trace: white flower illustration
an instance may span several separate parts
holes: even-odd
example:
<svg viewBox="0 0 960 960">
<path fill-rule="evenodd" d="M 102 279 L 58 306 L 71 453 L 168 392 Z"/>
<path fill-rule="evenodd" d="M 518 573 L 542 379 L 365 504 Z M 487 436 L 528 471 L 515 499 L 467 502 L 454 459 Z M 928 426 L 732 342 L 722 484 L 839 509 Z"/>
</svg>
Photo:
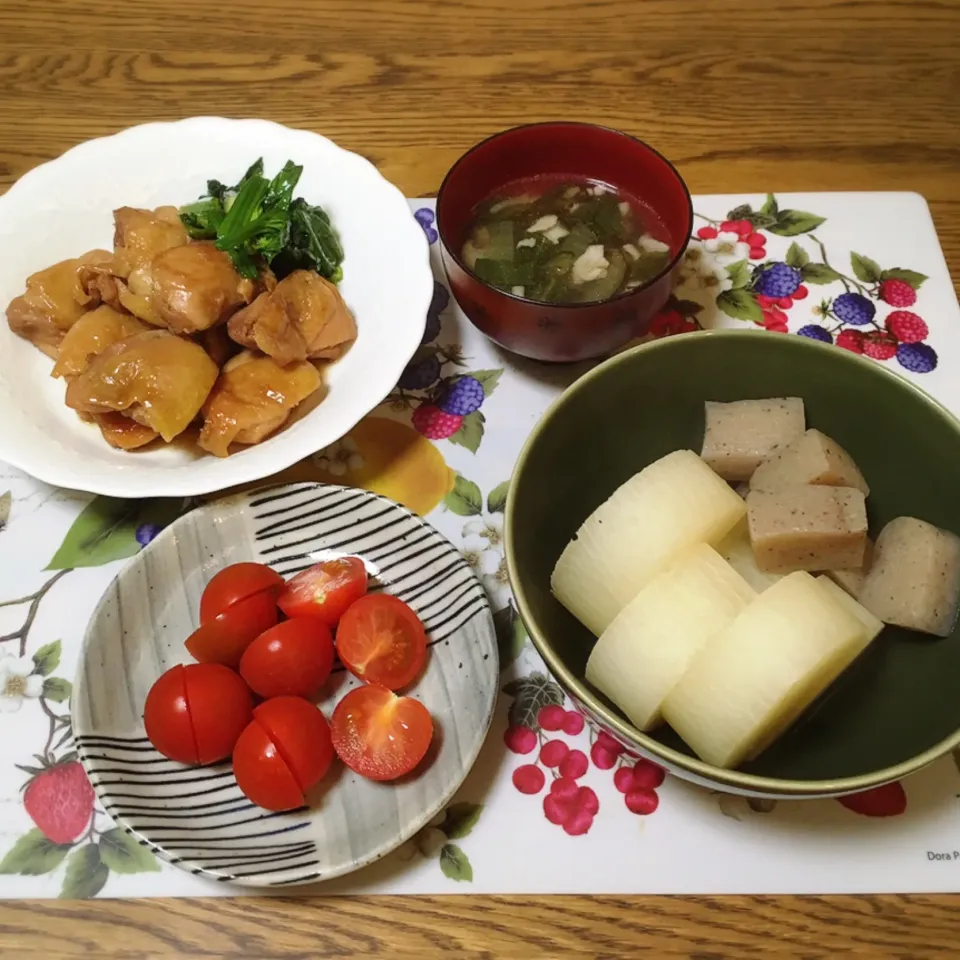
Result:
<svg viewBox="0 0 960 960">
<path fill-rule="evenodd" d="M 17 657 L 7 654 L 0 658 L 0 712 L 12 713 L 18 711 L 22 705 L 24 698 L 36 699 L 43 693 L 44 677 L 33 672 L 35 665 L 31 657 Z"/>
<path fill-rule="evenodd" d="M 501 514 L 492 514 L 482 518 L 478 517 L 472 519 L 465 523 L 462 531 L 464 548 L 473 550 L 500 549 L 503 543 L 503 518 Z"/>
<path fill-rule="evenodd" d="M 505 557 L 500 557 L 496 569 L 482 577 L 483 584 L 487 592 L 493 610 L 498 610 L 506 606 L 512 596 Z"/>
<path fill-rule="evenodd" d="M 323 449 L 314 455 L 314 459 L 317 465 L 335 477 L 343 477 L 349 472 L 354 472 L 362 469 L 365 463 L 364 458 L 360 455 L 357 444 L 351 437 L 347 436 Z"/>
<path fill-rule="evenodd" d="M 691 240 L 678 272 L 678 287 L 695 299 L 699 299 L 697 293 L 705 293 L 714 299 L 722 292 L 732 289 L 733 283 L 726 269 L 726 262 L 735 262 L 727 254 L 707 250 L 703 241 Z"/>
<path fill-rule="evenodd" d="M 750 245 L 741 240 L 736 232 L 722 231 L 714 238 L 701 241 L 706 251 L 714 255 L 717 262 L 724 265 L 749 258 Z"/>
</svg>

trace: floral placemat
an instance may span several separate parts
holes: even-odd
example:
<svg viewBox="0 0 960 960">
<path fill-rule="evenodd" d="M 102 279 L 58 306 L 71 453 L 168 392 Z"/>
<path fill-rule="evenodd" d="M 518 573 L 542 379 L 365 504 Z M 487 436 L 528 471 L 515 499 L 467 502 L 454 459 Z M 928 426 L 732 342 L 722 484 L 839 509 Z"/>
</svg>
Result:
<svg viewBox="0 0 960 960">
<path fill-rule="evenodd" d="M 449 298 L 437 253 L 433 201 L 410 203 L 430 242 L 437 285 L 422 345 L 387 400 L 342 440 L 275 478 L 328 481 L 366 487 L 399 501 L 427 518 L 462 549 L 490 592 L 500 641 L 502 695 L 494 726 L 478 763 L 452 804 L 412 841 L 370 869 L 304 892 L 670 893 L 903 892 L 960 890 L 960 768 L 948 757 L 906 781 L 840 801 L 752 802 L 692 787 L 625 753 L 572 710 L 530 643 L 510 596 L 502 540 L 502 518 L 507 482 L 520 447 L 547 404 L 590 365 L 543 366 L 509 356 L 477 333 Z M 0 897 L 241 895 L 250 891 L 214 885 L 158 861 L 101 811 L 72 749 L 69 700 L 84 627 L 97 600 L 121 565 L 191 504 L 185 501 L 123 501 L 49 488 L 0 463 Z M 672 335 L 703 327 L 752 325 L 775 333 L 812 337 L 873 358 L 923 386 L 955 412 L 960 412 L 960 312 L 925 202 L 915 194 L 852 194 L 695 198 L 697 220 L 677 289 L 654 323 L 652 336 Z"/>
</svg>

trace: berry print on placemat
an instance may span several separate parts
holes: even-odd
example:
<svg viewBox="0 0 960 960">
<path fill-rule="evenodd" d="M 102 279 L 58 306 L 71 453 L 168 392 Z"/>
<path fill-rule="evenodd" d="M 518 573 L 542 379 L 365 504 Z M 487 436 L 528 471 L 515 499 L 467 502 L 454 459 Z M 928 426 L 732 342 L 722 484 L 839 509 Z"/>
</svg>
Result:
<svg viewBox="0 0 960 960">
<path fill-rule="evenodd" d="M 400 861 L 408 861 L 418 854 L 425 859 L 437 858 L 442 874 L 454 882 L 473 882 L 473 869 L 467 854 L 459 844 L 452 842 L 469 836 L 483 812 L 483 804 L 459 801 L 451 804 L 397 851 Z"/>
<path fill-rule="evenodd" d="M 429 244 L 434 244 L 438 239 L 438 232 L 434 229 L 435 217 L 434 211 L 428 207 L 421 207 L 415 211 L 414 216 L 426 235 Z"/>
</svg>

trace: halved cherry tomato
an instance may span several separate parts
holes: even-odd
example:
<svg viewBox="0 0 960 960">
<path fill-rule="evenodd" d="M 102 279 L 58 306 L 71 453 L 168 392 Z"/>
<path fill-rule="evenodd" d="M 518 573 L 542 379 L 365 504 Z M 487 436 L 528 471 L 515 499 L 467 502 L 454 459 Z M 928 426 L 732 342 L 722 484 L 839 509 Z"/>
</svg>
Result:
<svg viewBox="0 0 960 960">
<path fill-rule="evenodd" d="M 218 664 L 191 664 L 173 667 L 158 678 L 148 693 L 144 710 L 144 722 L 148 738 L 156 749 L 170 759 L 186 764 L 211 763 L 229 756 L 240 734 L 252 717 L 252 697 L 245 683 L 236 673 Z"/>
<path fill-rule="evenodd" d="M 147 695 L 144 710 L 144 722 L 147 735 L 154 747 L 167 758 L 185 764 L 198 764 L 198 750 L 188 707 L 184 677 L 185 667 L 178 665 L 164 672 L 154 683 Z"/>
<path fill-rule="evenodd" d="M 277 623 L 278 611 L 272 591 L 261 591 L 235 603 L 224 612 L 202 624 L 184 643 L 188 651 L 200 663 L 220 663 L 235 669 L 238 665 L 245 650 L 259 635 Z"/>
<path fill-rule="evenodd" d="M 409 697 L 399 697 L 383 686 L 365 685 L 352 690 L 338 703 L 331 720 L 332 740 L 336 753 L 344 763 L 358 774 L 376 781 L 392 780 L 411 772 L 425 756 L 433 736 L 433 722 L 429 712 L 419 701 Z"/>
<path fill-rule="evenodd" d="M 304 804 L 303 792 L 273 741 L 261 724 L 254 720 L 242 732 L 233 751 L 233 768 L 237 783 L 244 795 L 255 804 L 269 810 L 275 811 L 292 810 Z"/>
<path fill-rule="evenodd" d="M 426 657 L 426 634 L 423 625 L 415 612 L 399 598 L 385 594 L 370 594 L 358 600 L 344 613 L 337 628 L 336 647 L 341 660 L 352 673 L 365 682 L 382 685 L 392 690 L 397 690 L 411 683 L 421 671 Z"/>
<path fill-rule="evenodd" d="M 231 565 L 219 571 L 207 584 L 201 596 L 199 620 L 201 624 L 207 623 L 241 601 L 263 591 L 271 590 L 275 596 L 284 585 L 284 581 L 280 574 L 263 564 L 252 562 L 239 562 Z"/>
<path fill-rule="evenodd" d="M 293 577 L 280 592 L 277 602 L 281 610 L 289 617 L 311 616 L 319 619 L 332 628 L 351 604 L 365 594 L 367 587 L 367 574 L 363 561 L 357 557 L 349 556 L 320 562 Z"/>
<path fill-rule="evenodd" d="M 335 655 L 332 635 L 328 626 L 316 618 L 299 616 L 277 624 L 259 635 L 247 648 L 240 661 L 240 674 L 254 692 L 265 698 L 284 696 L 311 697 L 329 678 Z"/>
<path fill-rule="evenodd" d="M 307 700 L 298 697 L 282 696 L 269 699 L 254 709 L 254 720 L 266 730 L 303 792 L 308 791 L 324 777 L 330 767 L 334 754 L 329 724 L 319 709 Z"/>
<path fill-rule="evenodd" d="M 252 696 L 244 681 L 233 671 L 222 664 L 188 664 L 183 668 L 187 702 L 197 746 L 199 764 L 211 763 L 229 757 L 240 735 L 251 719 L 253 706 Z"/>
</svg>

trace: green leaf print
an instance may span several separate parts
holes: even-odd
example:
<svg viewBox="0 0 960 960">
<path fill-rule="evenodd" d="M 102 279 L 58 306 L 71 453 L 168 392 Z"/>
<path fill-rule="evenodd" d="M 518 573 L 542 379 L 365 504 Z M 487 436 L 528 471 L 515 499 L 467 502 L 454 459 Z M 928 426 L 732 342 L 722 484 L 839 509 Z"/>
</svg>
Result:
<svg viewBox="0 0 960 960">
<path fill-rule="evenodd" d="M 495 390 L 504 371 L 500 368 L 466 372 L 463 376 L 470 376 L 479 381 L 484 390 L 485 397 L 489 398 Z"/>
<path fill-rule="evenodd" d="M 722 292 L 717 298 L 716 303 L 719 309 L 728 315 L 736 319 L 753 322 L 759 324 L 763 322 L 763 315 L 762 310 L 754 295 L 744 289 L 736 289 Z"/>
<path fill-rule="evenodd" d="M 73 844 L 57 844 L 51 841 L 38 829 L 32 829 L 20 837 L 0 862 L 0 874 L 41 875 L 49 873 L 56 869 L 70 850 Z"/>
<path fill-rule="evenodd" d="M 12 505 L 12 493 L 8 490 L 0 496 L 0 530 L 2 530 L 7 523 Z"/>
<path fill-rule="evenodd" d="M 748 263 L 745 259 L 730 264 L 725 268 L 728 276 L 732 283 L 732 289 L 736 290 L 745 288 L 749 285 L 751 277 L 751 271 Z"/>
<path fill-rule="evenodd" d="M 468 858 L 458 845 L 447 843 L 440 850 L 440 866 L 444 875 L 457 882 L 473 882 L 473 876 L 472 867 Z"/>
<path fill-rule="evenodd" d="M 812 231 L 825 222 L 825 218 L 803 211 L 784 209 L 779 212 L 775 222 L 767 228 L 772 233 L 779 236 L 790 237 L 808 233 Z"/>
<path fill-rule="evenodd" d="M 768 193 L 764 202 L 759 211 L 761 214 L 775 218 L 779 212 L 778 204 L 775 197 L 772 193 Z"/>
<path fill-rule="evenodd" d="M 809 261 L 809 255 L 796 241 L 792 241 L 785 257 L 785 262 L 790 266 L 797 268 L 803 268 Z"/>
<path fill-rule="evenodd" d="M 454 444 L 463 446 L 471 452 L 476 453 L 484 435 L 485 418 L 482 412 L 478 410 L 464 417 L 460 428 L 449 437 L 449 441 Z"/>
<path fill-rule="evenodd" d="M 450 839 L 461 839 L 469 835 L 478 821 L 483 810 L 483 805 L 465 802 L 457 802 L 446 808 L 444 821 L 440 825 L 439 829 Z"/>
<path fill-rule="evenodd" d="M 147 872 L 160 872 L 160 866 L 154 854 L 140 844 L 122 828 L 114 828 L 101 835 L 99 842 L 100 856 L 109 869 L 121 874 L 131 874 Z"/>
<path fill-rule="evenodd" d="M 33 655 L 33 660 L 35 667 L 34 672 L 43 676 L 47 676 L 53 672 L 59 665 L 61 657 L 62 645 L 60 639 L 40 647 Z"/>
<path fill-rule="evenodd" d="M 499 662 L 501 671 L 515 662 L 526 645 L 528 638 L 528 634 L 522 620 L 511 601 L 506 606 L 496 611 L 493 616 L 497 638 Z"/>
<path fill-rule="evenodd" d="M 515 698 L 509 709 L 508 719 L 511 726 L 525 726 L 535 731 L 539 730 L 538 715 L 542 707 L 551 704 L 563 706 L 564 696 L 562 689 L 544 673 L 536 672 L 512 681 L 504 687 L 504 693 Z"/>
<path fill-rule="evenodd" d="M 477 485 L 458 473 L 455 480 L 453 489 L 444 499 L 445 506 L 452 512 L 460 516 L 476 516 L 481 514 L 483 503 L 481 491 Z"/>
<path fill-rule="evenodd" d="M 806 283 L 821 285 L 830 284 L 840 279 L 840 275 L 832 268 L 822 263 L 815 263 L 811 262 L 801 268 L 802 278 Z"/>
<path fill-rule="evenodd" d="M 96 844 L 91 843 L 76 849 L 69 857 L 61 890 L 58 896 L 61 899 L 87 899 L 96 896 L 102 889 L 109 877 L 109 869 L 102 861 L 99 849 Z"/>
<path fill-rule="evenodd" d="M 892 268 L 881 272 L 881 280 L 896 279 L 904 281 L 915 290 L 919 290 L 923 283 L 928 279 L 927 275 L 912 270 L 900 268 Z"/>
<path fill-rule="evenodd" d="M 880 281 L 882 272 L 879 264 L 875 261 L 863 255 L 853 252 L 851 254 L 851 264 L 852 270 L 856 278 L 862 282 L 868 284 L 874 284 Z"/>
<path fill-rule="evenodd" d="M 72 691 L 72 684 L 68 681 L 64 679 L 55 677 L 48 677 L 44 682 L 42 696 L 46 699 L 55 702 L 64 702 L 68 700 Z"/>
<path fill-rule="evenodd" d="M 504 481 L 492 489 L 489 493 L 487 499 L 487 511 L 490 513 L 503 513 L 505 509 L 508 490 L 509 488 L 509 481 Z"/>
</svg>

